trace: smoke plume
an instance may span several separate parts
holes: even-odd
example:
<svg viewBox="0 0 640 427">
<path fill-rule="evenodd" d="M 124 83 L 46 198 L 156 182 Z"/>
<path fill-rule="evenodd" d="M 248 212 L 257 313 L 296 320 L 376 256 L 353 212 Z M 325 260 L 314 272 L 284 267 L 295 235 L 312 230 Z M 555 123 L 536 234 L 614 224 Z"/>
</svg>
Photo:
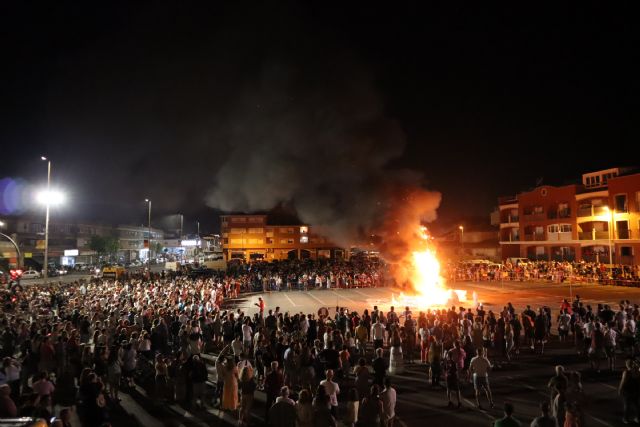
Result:
<svg viewBox="0 0 640 427">
<path fill-rule="evenodd" d="M 385 239 L 381 246 L 387 256 L 404 256 L 412 238 L 411 229 L 417 229 L 421 222 L 435 220 L 441 194 L 426 190 L 423 176 L 413 171 L 394 169 L 390 163 L 404 153 L 405 137 L 398 122 L 386 116 L 380 99 L 373 88 L 372 77 L 356 66 L 332 63 L 307 67 L 272 65 L 264 71 L 258 84 L 247 89 L 232 114 L 232 125 L 229 134 L 227 159 L 216 175 L 215 184 L 205 199 L 209 206 L 229 212 L 247 212 L 268 210 L 281 203 L 293 205 L 300 220 L 315 227 L 337 244 L 346 245 L 366 241 L 373 233 Z"/>
</svg>

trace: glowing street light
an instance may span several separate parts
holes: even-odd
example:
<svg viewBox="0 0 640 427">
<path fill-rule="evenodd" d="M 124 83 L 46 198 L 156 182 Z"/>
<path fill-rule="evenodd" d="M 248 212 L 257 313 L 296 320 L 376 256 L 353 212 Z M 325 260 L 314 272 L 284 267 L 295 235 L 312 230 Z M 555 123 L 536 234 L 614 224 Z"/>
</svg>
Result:
<svg viewBox="0 0 640 427">
<path fill-rule="evenodd" d="M 45 205 L 49 204 L 50 205 L 58 205 L 64 203 L 65 199 L 64 193 L 54 190 L 48 191 L 50 190 L 44 190 L 37 193 L 36 197 L 36 201 L 41 204 Z"/>
<path fill-rule="evenodd" d="M 461 225 L 458 227 L 460 231 L 460 239 L 461 249 L 464 250 L 463 235 L 464 237 L 464 227 Z"/>
</svg>

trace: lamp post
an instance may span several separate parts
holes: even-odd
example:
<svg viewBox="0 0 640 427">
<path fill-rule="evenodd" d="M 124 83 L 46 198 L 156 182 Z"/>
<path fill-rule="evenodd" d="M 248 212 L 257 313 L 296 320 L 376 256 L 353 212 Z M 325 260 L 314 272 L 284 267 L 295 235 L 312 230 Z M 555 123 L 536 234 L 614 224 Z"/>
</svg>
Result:
<svg viewBox="0 0 640 427">
<path fill-rule="evenodd" d="M 49 224 L 50 202 L 49 197 L 47 197 L 46 207 L 45 230 L 45 241 L 44 264 L 44 279 L 47 280 L 48 276 L 48 232 Z M 51 167 L 51 161 L 42 155 L 40 159 L 47 162 L 47 193 L 50 197 L 50 187 Z"/>
<path fill-rule="evenodd" d="M 464 227 L 461 225 L 458 227 L 460 231 L 460 242 L 462 253 L 464 250 L 464 245 L 463 241 L 464 231 Z"/>
<path fill-rule="evenodd" d="M 144 199 L 146 200 L 144 201 L 148 203 L 148 253 L 148 262 L 147 262 L 149 271 L 150 273 L 150 263 L 152 251 L 151 240 L 151 211 L 152 203 L 151 199 Z"/>
</svg>

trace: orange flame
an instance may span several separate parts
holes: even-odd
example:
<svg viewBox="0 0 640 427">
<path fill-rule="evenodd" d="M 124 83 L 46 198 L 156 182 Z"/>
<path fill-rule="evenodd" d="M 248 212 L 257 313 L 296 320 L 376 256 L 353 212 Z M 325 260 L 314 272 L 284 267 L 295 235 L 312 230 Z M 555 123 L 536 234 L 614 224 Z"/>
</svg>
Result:
<svg viewBox="0 0 640 427">
<path fill-rule="evenodd" d="M 433 250 L 429 249 L 412 252 L 411 265 L 411 280 L 416 292 L 416 296 L 406 296 L 400 293 L 399 300 L 393 299 L 394 305 L 404 305 L 413 306 L 419 308 L 433 308 L 444 307 L 451 303 L 466 301 L 466 290 L 453 290 L 449 289 L 445 286 L 444 281 L 440 274 L 440 264 Z M 428 240 L 429 238 L 425 227 L 420 227 L 419 237 L 423 240 Z"/>
</svg>

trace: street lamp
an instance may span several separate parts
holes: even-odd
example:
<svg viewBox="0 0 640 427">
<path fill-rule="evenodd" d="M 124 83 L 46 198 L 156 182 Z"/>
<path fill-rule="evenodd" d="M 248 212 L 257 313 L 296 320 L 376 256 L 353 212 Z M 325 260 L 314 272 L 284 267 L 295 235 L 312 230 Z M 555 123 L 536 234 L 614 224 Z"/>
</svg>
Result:
<svg viewBox="0 0 640 427">
<path fill-rule="evenodd" d="M 45 227 L 44 271 L 43 275 L 45 280 L 48 278 L 48 234 L 49 226 L 50 206 L 62 203 L 64 200 L 64 195 L 58 191 L 52 191 L 50 187 L 51 181 L 51 161 L 44 156 L 41 156 L 41 160 L 47 162 L 47 186 L 46 191 L 39 192 L 37 196 L 37 201 L 42 204 L 45 204 L 46 208 Z"/>
<path fill-rule="evenodd" d="M 152 203 L 151 199 L 144 199 L 146 200 L 144 201 L 148 203 L 148 247 L 149 245 L 148 252 L 148 268 L 150 272 L 150 263 L 152 250 L 151 243 L 151 211 Z"/>
<path fill-rule="evenodd" d="M 461 225 L 458 227 L 460 231 L 460 240 L 461 248 L 463 251 L 464 247 L 463 239 L 464 231 L 464 227 Z"/>
<path fill-rule="evenodd" d="M 609 207 L 608 206 L 604 206 L 604 210 L 607 214 L 611 214 L 610 215 L 607 221 L 608 221 L 609 225 L 608 226 L 609 248 L 609 253 L 610 267 L 612 270 L 613 266 L 613 259 L 612 255 L 613 241 L 614 236 L 613 235 L 614 212 L 616 210 L 609 209 Z"/>
</svg>

